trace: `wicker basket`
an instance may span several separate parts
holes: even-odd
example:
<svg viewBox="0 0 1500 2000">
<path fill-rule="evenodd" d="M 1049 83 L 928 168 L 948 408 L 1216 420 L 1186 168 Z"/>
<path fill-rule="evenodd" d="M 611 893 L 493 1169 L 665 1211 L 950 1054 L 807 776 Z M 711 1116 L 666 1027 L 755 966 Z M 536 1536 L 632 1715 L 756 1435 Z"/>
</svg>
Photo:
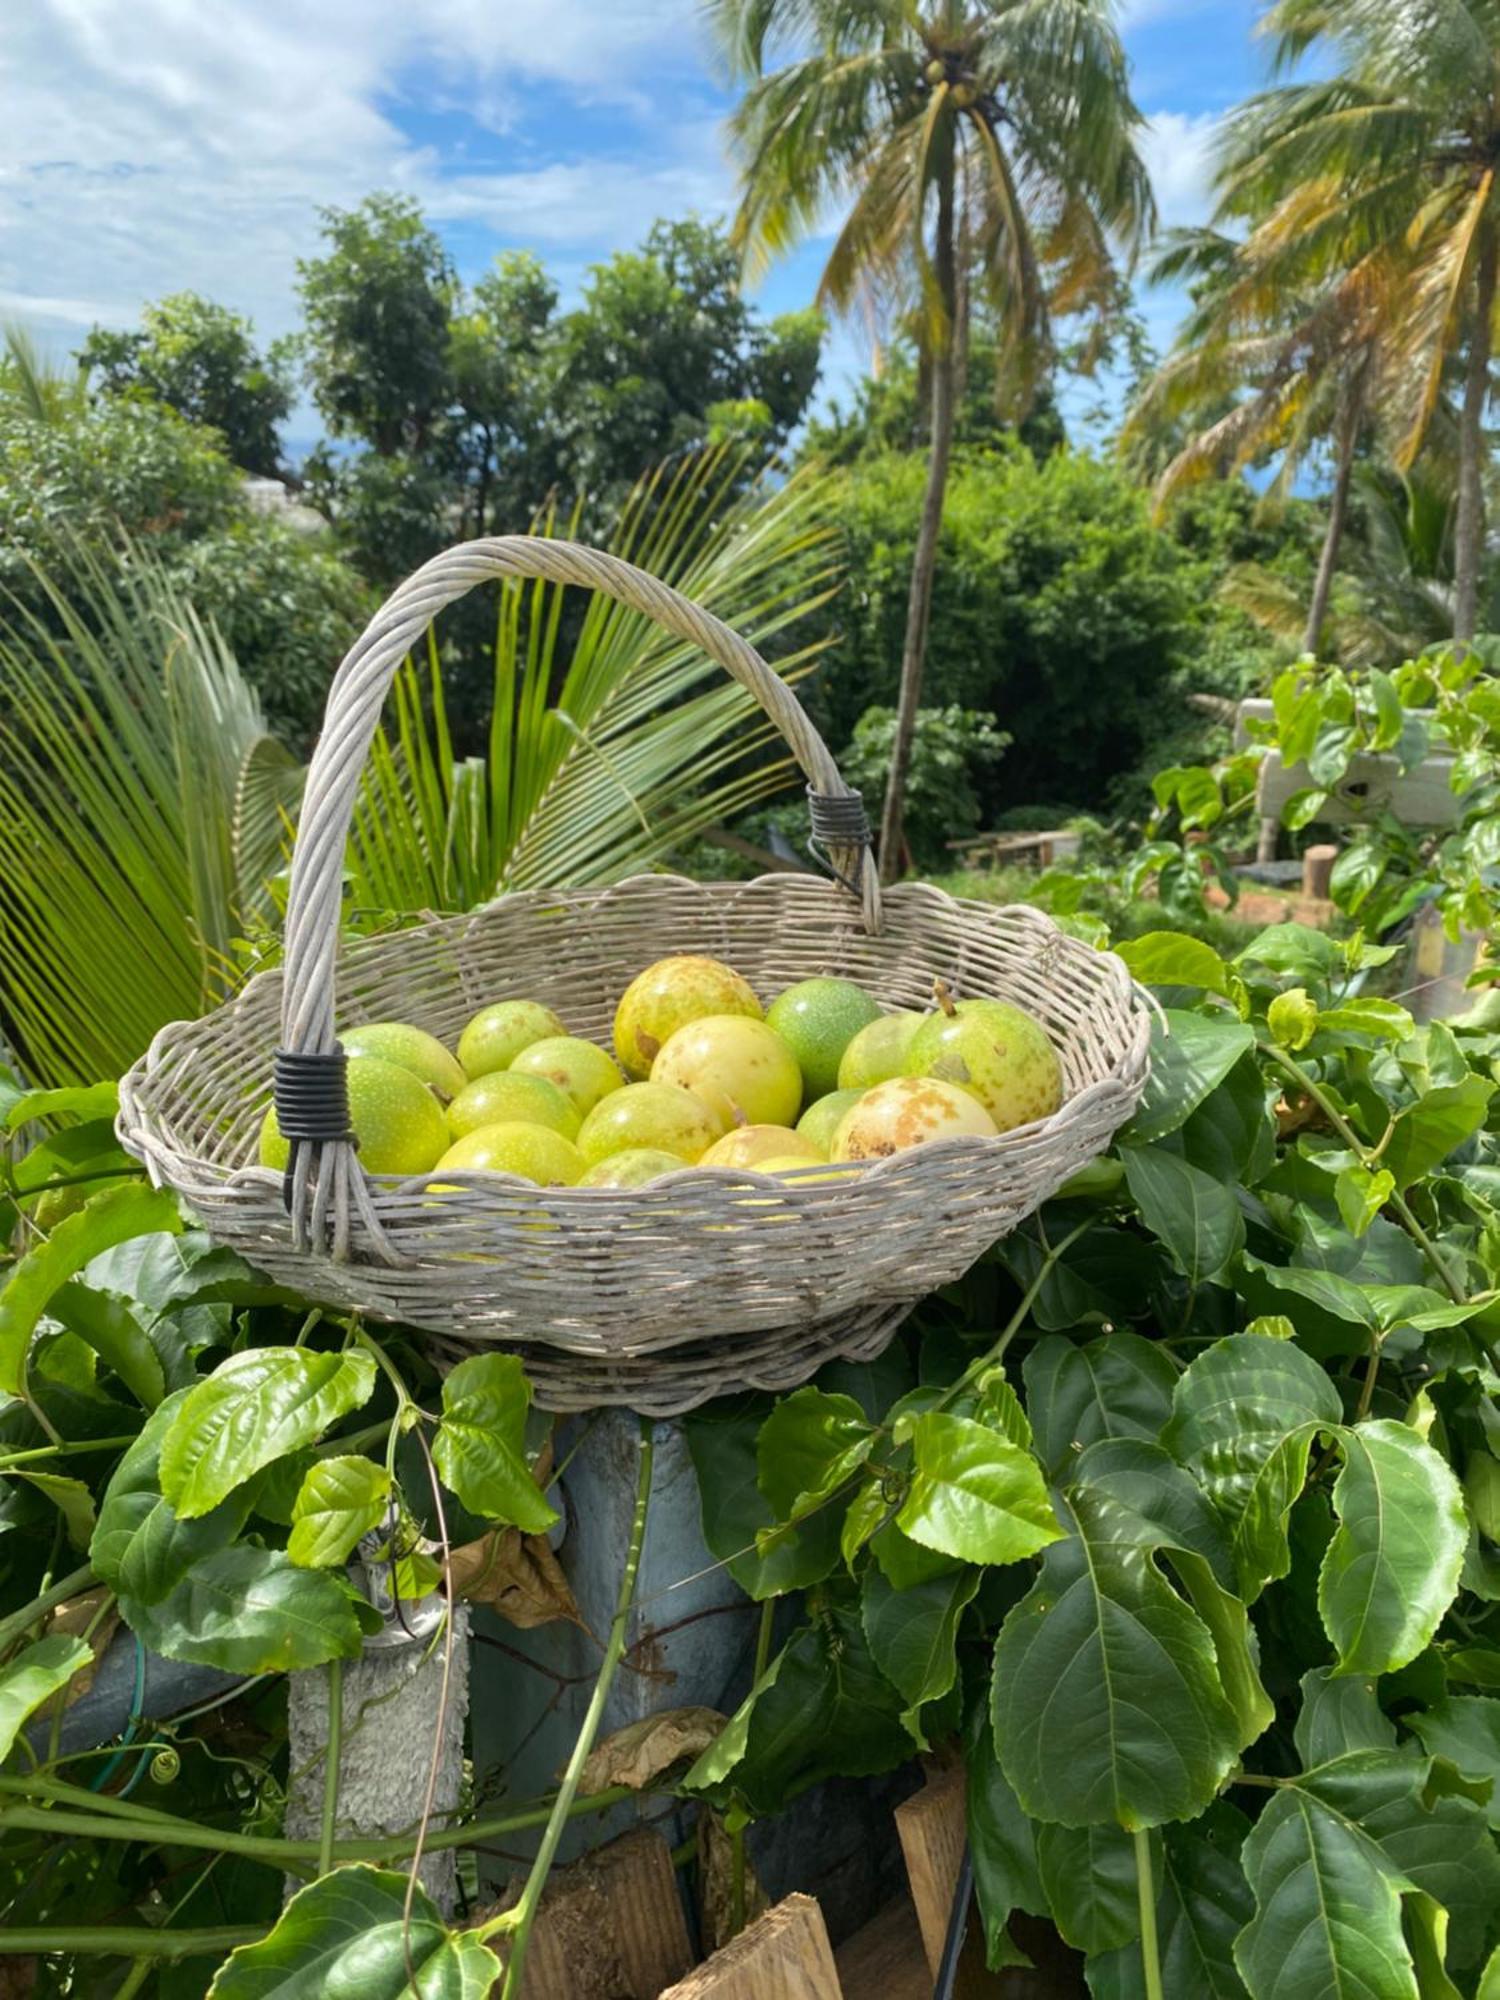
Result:
<svg viewBox="0 0 1500 2000">
<path fill-rule="evenodd" d="M 789 689 L 730 628 L 630 565 L 594 550 L 530 537 L 470 542 L 435 558 L 396 591 L 339 668 L 311 768 L 293 862 L 284 969 L 262 974 L 206 1019 L 166 1027 L 121 1084 L 120 1138 L 160 1182 L 177 1189 L 216 1238 L 280 1281 L 314 1298 L 429 1330 L 443 1356 L 500 1343 L 525 1355 L 543 1405 L 565 1410 L 615 1403 L 666 1415 L 739 1387 L 789 1388 L 834 1356 L 872 1356 L 919 1297 L 953 1279 L 1101 1150 L 1138 1101 L 1147 1074 L 1148 1007 L 1119 959 L 1074 940 L 1033 909 L 966 902 L 916 884 L 880 894 L 855 799 Z M 507 1176 L 464 1173 L 370 1181 L 348 1142 L 301 1145 L 288 1180 L 255 1164 L 257 1131 L 272 1092 L 272 1052 L 331 1053 L 337 1030 L 363 1020 L 406 1019 L 450 1042 L 480 1005 L 521 994 L 549 1003 L 573 1032 L 608 1044 L 614 1005 L 632 976 L 658 956 L 704 951 L 732 963 L 767 1001 L 786 984 L 817 974 L 846 974 L 889 1006 L 925 1007 L 938 974 L 960 994 L 1013 999 L 1045 1024 L 1060 1054 L 1067 1097 L 1054 1117 L 992 1139 L 950 1139 L 900 1154 L 840 1183 L 773 1179 L 747 1170 L 691 1169 L 636 1190 L 540 1189 Z M 649 875 L 603 888 L 509 894 L 471 915 L 430 921 L 339 950 L 342 860 L 360 776 L 393 674 L 440 608 L 477 582 L 504 576 L 542 577 L 602 590 L 700 645 L 758 698 L 801 763 L 836 880 L 791 874 L 717 885 Z"/>
</svg>

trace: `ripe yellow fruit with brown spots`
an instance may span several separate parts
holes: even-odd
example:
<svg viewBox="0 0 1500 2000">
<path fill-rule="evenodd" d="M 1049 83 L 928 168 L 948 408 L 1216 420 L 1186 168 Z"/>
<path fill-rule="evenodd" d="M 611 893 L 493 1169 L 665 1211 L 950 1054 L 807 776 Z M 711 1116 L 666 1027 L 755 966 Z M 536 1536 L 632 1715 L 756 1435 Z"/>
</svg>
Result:
<svg viewBox="0 0 1500 2000">
<path fill-rule="evenodd" d="M 976 1098 L 957 1086 L 932 1078 L 898 1077 L 873 1087 L 845 1117 L 836 1133 L 831 1157 L 836 1163 L 873 1160 L 948 1137 L 996 1137 L 995 1122 Z"/>
<path fill-rule="evenodd" d="M 811 1140 L 783 1125 L 756 1124 L 736 1128 L 715 1142 L 703 1155 L 698 1165 L 764 1170 L 762 1163 L 767 1160 L 795 1158 L 814 1163 L 826 1160 L 826 1154 Z"/>
<path fill-rule="evenodd" d="M 613 1028 L 614 1051 L 627 1076 L 638 1080 L 647 1078 L 659 1053 L 673 1034 L 689 1022 L 709 1016 L 739 1016 L 760 1021 L 764 1010 L 750 986 L 732 967 L 708 956 L 682 955 L 661 959 L 641 972 L 627 988 L 618 1005 Z"/>
<path fill-rule="evenodd" d="M 926 1018 L 911 1044 L 905 1069 L 909 1076 L 932 1078 L 960 1086 L 984 1104 L 1000 1133 L 1052 1115 L 1062 1103 L 1063 1079 L 1058 1056 L 1041 1025 L 1015 1006 L 995 999 L 977 998 L 954 1003 L 941 985 L 937 991 L 942 1010 Z"/>
</svg>

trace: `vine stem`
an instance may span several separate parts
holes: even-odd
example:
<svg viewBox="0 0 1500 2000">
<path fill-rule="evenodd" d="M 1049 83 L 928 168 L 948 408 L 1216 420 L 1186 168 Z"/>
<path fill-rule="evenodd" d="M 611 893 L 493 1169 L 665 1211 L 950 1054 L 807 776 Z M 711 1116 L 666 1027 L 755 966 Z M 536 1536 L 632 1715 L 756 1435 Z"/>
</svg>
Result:
<svg viewBox="0 0 1500 2000">
<path fill-rule="evenodd" d="M 328 1663 L 328 1724 L 318 1860 L 319 1876 L 328 1874 L 334 1866 L 334 1848 L 342 1747 L 342 1712 L 343 1676 L 342 1661 L 336 1658 Z"/>
<path fill-rule="evenodd" d="M 21 1610 L 0 1621 L 0 1651 L 2 1651 L 50 1612 L 96 1581 L 92 1566 L 86 1563 L 57 1582 Z"/>
<path fill-rule="evenodd" d="M 198 1955 L 224 1956 L 240 1945 L 259 1941 L 265 1934 L 264 1926 L 218 1928 L 191 1930 L 154 1929 L 142 1926 L 85 1926 L 69 1929 L 36 1929 L 0 1928 L 0 1954 L 45 1956 L 65 1952 L 99 1953 L 148 1960 L 175 1960 Z"/>
<path fill-rule="evenodd" d="M 1156 1899 L 1151 1860 L 1149 1830 L 1141 1829 L 1133 1834 L 1141 1929 L 1141 1947 L 1144 1973 L 1146 2000 L 1164 2000 L 1156 1920 Z"/>
<path fill-rule="evenodd" d="M 731 1834 L 731 1889 L 730 1936 L 736 1936 L 744 1926 L 746 1910 L 746 1825 L 737 1823 Z M 774 1596 L 762 1601 L 752 1673 L 752 1689 L 758 1686 L 768 1667 L 773 1634 L 776 1600 Z"/>
<path fill-rule="evenodd" d="M 593 1693 L 551 1814 L 518 1904 L 483 1926 L 478 1933 L 482 1942 L 503 1931 L 512 1934 L 500 2000 L 519 2000 L 529 1937 L 570 1809 L 601 1722 L 610 1687 L 624 1650 L 645 1535 L 654 1460 L 654 1434 L 651 1419 L 641 1418 L 640 1465 L 632 1527 L 616 1607 Z"/>
</svg>

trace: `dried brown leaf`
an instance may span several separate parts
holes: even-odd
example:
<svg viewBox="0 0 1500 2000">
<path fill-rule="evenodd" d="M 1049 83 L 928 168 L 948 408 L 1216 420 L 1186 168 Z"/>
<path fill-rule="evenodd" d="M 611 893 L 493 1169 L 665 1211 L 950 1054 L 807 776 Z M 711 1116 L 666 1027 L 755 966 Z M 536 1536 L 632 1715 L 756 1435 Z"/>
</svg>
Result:
<svg viewBox="0 0 1500 2000">
<path fill-rule="evenodd" d="M 70 1707 L 91 1689 L 97 1669 L 120 1623 L 120 1615 L 112 1593 L 106 1586 L 99 1585 L 59 1606 L 52 1614 L 47 1626 L 47 1633 L 83 1638 L 87 1632 L 93 1656 L 92 1663 L 73 1676 L 65 1690 L 63 1707 Z M 108 1609 L 90 1634 L 88 1629 L 107 1603 Z"/>
<path fill-rule="evenodd" d="M 524 1534 L 510 1525 L 453 1550 L 450 1559 L 455 1595 L 487 1606 L 518 1628 L 528 1629 L 560 1619 L 583 1623 L 566 1577 L 545 1536 Z"/>
<path fill-rule="evenodd" d="M 696 1757 L 716 1739 L 726 1725 L 726 1717 L 711 1708 L 690 1706 L 658 1713 L 621 1728 L 598 1744 L 588 1759 L 581 1777 L 581 1790 L 590 1794 L 618 1784 L 642 1791 L 675 1763 Z"/>
<path fill-rule="evenodd" d="M 699 1917 L 705 1950 L 711 1954 L 726 1944 L 736 1932 L 733 1923 L 734 1846 L 722 1817 L 705 1808 L 699 1815 L 697 1828 Z M 769 1907 L 768 1897 L 746 1856 L 744 1871 L 744 1895 L 743 1924 L 749 1924 Z"/>
</svg>

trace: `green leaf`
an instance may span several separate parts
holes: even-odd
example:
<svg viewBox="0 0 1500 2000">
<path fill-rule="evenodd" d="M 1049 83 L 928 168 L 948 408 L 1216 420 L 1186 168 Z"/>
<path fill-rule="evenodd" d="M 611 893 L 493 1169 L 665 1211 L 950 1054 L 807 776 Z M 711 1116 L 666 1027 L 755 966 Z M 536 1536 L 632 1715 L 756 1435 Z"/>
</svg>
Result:
<svg viewBox="0 0 1500 2000">
<path fill-rule="evenodd" d="M 1318 1019 L 1318 1031 L 1360 1035 L 1385 1040 L 1404 1040 L 1414 1033 L 1415 1023 L 1409 1011 L 1396 1002 L 1373 996 L 1359 996 L 1344 1000 L 1335 1006 L 1322 1011 Z"/>
<path fill-rule="evenodd" d="M 1165 1547 L 1196 1552 L 1225 1583 L 1233 1576 L 1228 1542 L 1220 1519 L 1200 1485 L 1159 1443 L 1137 1437 L 1096 1442 L 1082 1453 L 1065 1477 L 1069 1489 L 1086 1484 L 1109 1496 L 1121 1512 L 1111 1518 L 1117 1539 L 1130 1535 L 1144 1547 Z"/>
<path fill-rule="evenodd" d="M 826 1607 L 815 1623 L 801 1627 L 784 1650 L 774 1675 L 768 1673 L 724 1734 L 731 1739 L 729 1752 L 711 1760 L 709 1752 L 688 1774 L 684 1788 L 714 1797 L 737 1796 L 756 1814 L 776 1813 L 805 1789 L 831 1775 L 867 1776 L 893 1769 L 911 1755 L 911 1738 L 899 1722 L 900 1698 L 875 1665 L 856 1610 L 841 1605 Z M 728 1758 L 741 1742 L 744 1753 L 731 1765 Z"/>
<path fill-rule="evenodd" d="M 1305 1672 L 1300 1683 L 1302 1704 L 1294 1730 L 1294 1743 L 1304 1767 L 1311 1768 L 1357 1750 L 1387 1750 L 1396 1747 L 1396 1727 L 1379 1706 L 1374 1679 L 1340 1674 L 1326 1667 Z"/>
<path fill-rule="evenodd" d="M 829 1393 L 809 1385 L 779 1400 L 761 1429 L 757 1445 L 758 1482 L 778 1521 L 795 1521 L 812 1510 L 853 1475 L 868 1456 L 877 1434 L 852 1396 Z"/>
<path fill-rule="evenodd" d="M 1041 1883 L 1056 1926 L 1066 1942 L 1089 1955 L 1110 1951 L 1139 1935 L 1140 1923 L 1133 1835 L 1112 1824 L 1075 1827 L 1044 1823 L 1036 1831 L 1036 1854 Z"/>
<path fill-rule="evenodd" d="M 961 1614 L 977 1592 L 981 1579 L 980 1570 L 968 1567 L 897 1592 L 876 1565 L 870 1565 L 864 1573 L 861 1604 L 863 1627 L 874 1663 L 907 1702 L 900 1719 L 920 1750 L 929 1748 L 920 1713 L 927 1703 L 943 1698 L 954 1685 L 957 1671 L 956 1640 Z"/>
<path fill-rule="evenodd" d="M 1275 1793 L 1243 1844 L 1244 1869 L 1257 1907 L 1234 1944 L 1235 1961 L 1253 2000 L 1308 2000 L 1311 1995 L 1359 1995 L 1361 2000 L 1420 2000 L 1401 1922 L 1401 1890 L 1408 1885 L 1377 1846 L 1359 1827 L 1298 1787 Z"/>
<path fill-rule="evenodd" d="M 241 1543 L 200 1557 L 167 1594 L 151 1605 L 121 1593 L 121 1612 L 139 1639 L 165 1657 L 247 1675 L 304 1669 L 338 1658 L 355 1658 L 361 1648 L 361 1630 L 351 1594 L 325 1571 L 297 1567 L 282 1553 Z"/>
<path fill-rule="evenodd" d="M 1267 1013 L 1267 1025 L 1273 1039 L 1281 1046 L 1291 1051 L 1301 1050 L 1311 1041 L 1319 1026 L 1319 1011 L 1317 1005 L 1305 988 L 1296 987 L 1278 995 L 1270 1002 Z"/>
<path fill-rule="evenodd" d="M 1273 1168 L 1276 1156 L 1276 1128 L 1270 1095 L 1261 1070 L 1254 1058 L 1243 1058 L 1186 1120 L 1180 1130 L 1180 1143 L 1185 1159 L 1227 1185 L 1237 1181 L 1253 1187 Z"/>
<path fill-rule="evenodd" d="M 383 1520 L 392 1483 L 389 1471 L 364 1457 L 336 1456 L 317 1460 L 307 1472 L 294 1503 L 287 1554 L 295 1564 L 308 1567 L 335 1567 L 346 1562 L 360 1538 Z"/>
<path fill-rule="evenodd" d="M 1037 1450 L 1050 1477 L 1059 1477 L 1078 1453 L 1103 1437 L 1127 1436 L 1155 1440 L 1170 1415 L 1178 1373 L 1165 1349 L 1133 1333 L 1117 1331 L 1081 1346 L 1054 1334 L 1039 1340 L 1026 1355 L 1022 1372 Z"/>
<path fill-rule="evenodd" d="M 1356 1237 L 1363 1236 L 1395 1189 L 1395 1178 L 1386 1168 L 1372 1173 L 1368 1168 L 1356 1164 L 1340 1170 L 1335 1182 L 1335 1197 L 1340 1216 L 1350 1234 Z"/>
<path fill-rule="evenodd" d="M 904 1533 L 921 1545 L 967 1562 L 996 1565 L 1022 1560 L 1061 1538 L 1038 1464 L 1031 1453 L 983 1424 L 950 1414 L 930 1412 L 916 1419 L 912 1437 L 914 1473 L 897 1521 Z"/>
<path fill-rule="evenodd" d="M 1286 1521 L 1305 1480 L 1309 1447 L 1319 1427 L 1337 1424 L 1343 1411 L 1336 1388 L 1322 1369 L 1294 1343 L 1247 1332 L 1227 1337 L 1202 1352 L 1177 1380 L 1172 1419 L 1163 1432 L 1163 1443 L 1203 1486 L 1227 1529 L 1242 1597 L 1252 1603 L 1266 1583 L 1285 1575 L 1290 1564 Z"/>
<path fill-rule="evenodd" d="M 61 1286 L 49 1301 L 48 1314 L 90 1346 L 148 1411 L 156 1408 L 165 1394 L 166 1384 L 160 1357 L 127 1301 L 74 1280 Z"/>
<path fill-rule="evenodd" d="M 828 1577 L 838 1564 L 840 1552 L 840 1509 L 835 1505 L 822 1508 L 760 1550 L 756 1541 L 761 1531 L 774 1525 L 774 1516 L 757 1483 L 757 1438 L 767 1407 L 760 1399 L 745 1398 L 691 1412 L 682 1420 L 697 1479 L 704 1542 L 744 1592 L 757 1601 L 805 1588 Z M 876 1521 L 886 1512 L 882 1502 Z"/>
<path fill-rule="evenodd" d="M 1153 1024 L 1148 1081 L 1139 1107 L 1120 1137 L 1134 1144 L 1150 1143 L 1176 1130 L 1254 1045 L 1253 1029 L 1222 1014 L 1207 1016 L 1183 1010 L 1169 1009 L 1165 1011 L 1165 1026 Z"/>
<path fill-rule="evenodd" d="M 1423 1713 L 1411 1714 L 1404 1718 L 1429 1754 L 1444 1757 L 1468 1778 L 1490 1781 L 1492 1787 L 1486 1809 L 1490 1825 L 1500 1830 L 1500 1700 L 1483 1697 L 1449 1696 Z"/>
<path fill-rule="evenodd" d="M 1178 1155 L 1160 1148 L 1129 1146 L 1122 1153 L 1128 1187 L 1148 1229 L 1164 1243 L 1193 1287 L 1219 1276 L 1245 1242 L 1245 1224 L 1233 1186 L 1222 1183 Z"/>
<path fill-rule="evenodd" d="M 1340 1672 L 1379 1673 L 1402 1667 L 1426 1648 L 1457 1590 L 1469 1530 L 1460 1486 L 1444 1460 L 1412 1428 L 1384 1418 L 1339 1431 L 1343 1463 L 1332 1498 L 1340 1525 L 1324 1555 L 1317 1598 L 1324 1625 L 1337 1650 Z"/>
<path fill-rule="evenodd" d="M 192 1391 L 184 1388 L 161 1402 L 118 1464 L 105 1492 L 90 1547 L 90 1559 L 100 1580 L 139 1603 L 152 1604 L 166 1597 L 193 1563 L 231 1543 L 248 1516 L 253 1494 L 243 1488 L 207 1514 L 189 1521 L 181 1520 L 160 1492 L 159 1471 L 162 1442 Z"/>
<path fill-rule="evenodd" d="M 1375 1843 L 1386 1865 L 1401 1884 L 1431 1895 L 1451 1915 L 1454 1962 L 1467 1966 L 1477 1958 L 1500 1901 L 1500 1857 L 1482 1811 L 1451 1767 L 1409 1752 L 1355 1752 L 1306 1773 L 1294 1782 L 1300 1791 Z"/>
<path fill-rule="evenodd" d="M 1107 1821 L 1132 1829 L 1197 1814 L 1213 1799 L 1237 1757 L 1238 1722 L 1220 1681 L 1211 1634 L 1196 1613 L 1172 1589 L 1139 1539 L 1139 1518 L 1102 1492 L 1083 1486 L 1065 1496 L 1074 1532 L 1046 1551 L 1036 1585 L 1005 1619 L 996 1646 L 992 1712 L 996 1749 L 1023 1809 L 1034 1818 L 1076 1826 Z"/>
<path fill-rule="evenodd" d="M 1206 942 L 1181 931 L 1155 931 L 1115 945 L 1114 949 L 1136 978 L 1145 985 L 1195 987 L 1227 998 L 1238 1004 L 1243 991 L 1243 982 Z"/>
<path fill-rule="evenodd" d="M 1475 1073 L 1457 1083 L 1433 1088 L 1396 1117 L 1382 1157 L 1401 1191 L 1421 1179 L 1484 1126 L 1495 1084 Z"/>
<path fill-rule="evenodd" d="M 1376 751 L 1389 750 L 1398 742 L 1404 725 L 1404 711 L 1401 699 L 1389 675 L 1378 668 L 1369 670 L 1368 681 L 1374 703 L 1375 717 L 1374 727 L 1371 733 L 1371 748 Z"/>
<path fill-rule="evenodd" d="M 51 1501 L 63 1517 L 71 1545 L 80 1550 L 88 1549 L 95 1526 L 94 1501 L 88 1487 L 77 1478 L 16 1468 L 10 1476 L 21 1478 Z"/>
<path fill-rule="evenodd" d="M 532 1393 L 518 1357 L 488 1352 L 465 1359 L 445 1377 L 442 1392 L 443 1416 L 432 1450 L 440 1476 L 470 1512 L 486 1520 L 517 1526 L 527 1533 L 545 1532 L 558 1516 L 536 1484 L 525 1455 L 525 1426 Z"/>
<path fill-rule="evenodd" d="M 15 1265 L 0 1294 L 0 1393 L 20 1394 L 24 1381 L 27 1349 L 37 1324 L 55 1293 L 101 1252 L 140 1234 L 181 1229 L 176 1200 L 168 1191 L 132 1184 L 96 1194 L 78 1211 L 62 1221 Z"/>
<path fill-rule="evenodd" d="M 406 1921 L 407 1875 L 355 1864 L 342 1867 L 301 1889 L 289 1902 L 269 1936 L 257 1943 L 238 1947 L 219 1970 L 209 1989 L 210 2000 L 357 2000 L 485 2000 L 502 1976 L 501 1960 L 471 1932 L 448 1932 L 435 1905 L 419 1886 L 412 1897 L 409 1926 Z M 408 1961 L 416 1977 L 408 1980 Z"/>
<path fill-rule="evenodd" d="M 162 1443 L 160 1465 L 161 1490 L 182 1520 L 208 1513 L 231 1492 L 272 1461 L 318 1439 L 326 1429 L 366 1401 L 374 1388 L 375 1364 L 369 1353 L 355 1349 L 332 1353 L 287 1347 L 251 1350 L 232 1356 L 188 1393 Z"/>
<path fill-rule="evenodd" d="M 1021 1808 L 995 1754 L 987 1701 L 974 1703 L 965 1728 L 966 1824 L 975 1877 L 975 1887 L 986 1936 L 987 1961 L 994 1970 L 1007 1958 L 1006 1926 L 1014 1909 L 1044 1915 L 1048 1910 L 1038 1874 L 1033 1825 Z"/>
<path fill-rule="evenodd" d="M 8 1757 L 26 1720 L 65 1686 L 79 1670 L 93 1662 L 92 1649 L 77 1636 L 49 1635 L 27 1646 L 0 1669 L 0 1764 Z"/>
<path fill-rule="evenodd" d="M 1164 1994 L 1180 2000 L 1245 2000 L 1245 1989 L 1233 1961 L 1234 1939 L 1253 1914 L 1254 1904 L 1239 1856 L 1248 1821 L 1234 1808 L 1221 1799 L 1189 1826 L 1168 1825 L 1162 1829 L 1160 1854 L 1153 1871 L 1157 1887 L 1158 1954 Z M 1091 1958 L 1088 1968 L 1089 1989 L 1095 2000 L 1147 2000 L 1139 1943 L 1131 1942 L 1114 1952 Z"/>
<path fill-rule="evenodd" d="M 31 1121 L 70 1117 L 80 1122 L 106 1120 L 112 1123 L 119 1111 L 119 1086 L 111 1080 L 97 1083 L 29 1091 L 14 1099 L 5 1111 L 2 1128 L 12 1134 Z"/>
</svg>

